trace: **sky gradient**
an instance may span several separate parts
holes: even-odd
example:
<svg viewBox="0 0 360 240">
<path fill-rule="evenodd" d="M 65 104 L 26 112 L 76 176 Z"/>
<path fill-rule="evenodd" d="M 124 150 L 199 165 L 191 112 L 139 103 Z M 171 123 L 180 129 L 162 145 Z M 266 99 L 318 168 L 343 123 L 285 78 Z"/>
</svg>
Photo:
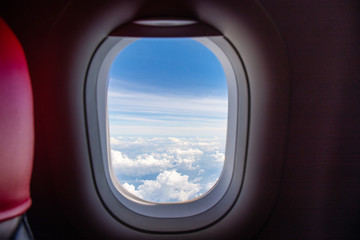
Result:
<svg viewBox="0 0 360 240">
<path fill-rule="evenodd" d="M 112 161 L 116 175 L 124 188 L 143 199 L 155 202 L 175 202 L 188 200 L 197 197 L 207 191 L 216 181 L 220 175 L 224 158 L 227 121 L 227 87 L 225 73 L 217 57 L 206 47 L 198 41 L 188 38 L 143 38 L 132 43 L 121 51 L 111 66 L 109 73 L 108 97 L 109 128 L 111 139 Z M 167 185 L 173 181 L 173 185 Z"/>
</svg>

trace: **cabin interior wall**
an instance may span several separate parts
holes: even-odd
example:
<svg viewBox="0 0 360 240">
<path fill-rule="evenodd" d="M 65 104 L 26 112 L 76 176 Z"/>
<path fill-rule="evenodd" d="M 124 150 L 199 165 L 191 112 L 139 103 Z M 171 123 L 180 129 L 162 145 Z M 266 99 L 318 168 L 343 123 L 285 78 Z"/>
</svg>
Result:
<svg viewBox="0 0 360 240">
<path fill-rule="evenodd" d="M 260 239 L 358 239 L 360 235 L 357 229 L 360 221 L 360 89 L 360 44 L 360 3 L 355 0 L 344 1 L 338 0 L 286 1 L 259 0 L 274 21 L 283 39 L 288 54 L 291 77 L 291 111 L 283 178 L 277 203 L 265 225 L 255 238 Z M 59 203 L 59 194 L 54 189 L 51 173 L 47 170 L 53 167 L 46 148 L 49 144 L 43 136 L 50 128 L 45 124 L 54 124 L 51 128 L 56 128 L 61 119 L 51 123 L 44 114 L 44 109 L 50 108 L 44 97 L 54 89 L 45 89 L 41 80 L 48 69 L 40 66 L 42 56 L 50 33 L 59 30 L 54 27 L 67 10 L 73 6 L 96 9 L 96 4 L 87 3 L 77 4 L 67 0 L 49 1 L 5 1 L 1 3 L 0 13 L 13 30 L 23 45 L 28 60 L 33 86 L 35 104 L 36 146 L 32 188 L 33 205 L 29 212 L 30 224 L 34 231 L 35 237 L 42 239 L 55 238 L 62 239 L 69 236 L 78 236 L 78 229 L 69 222 Z M 193 11 L 190 1 L 175 1 L 174 7 L 169 7 L 169 1 L 152 5 L 152 1 L 147 1 L 138 12 L 138 18 L 160 14 L 168 7 L 173 10 L 164 15 L 174 16 L 192 17 Z M 79 14 L 78 21 L 85 21 L 92 18 Z M 101 236 L 101 225 L 95 231 Z M 53 144 L 61 144 L 61 139 L 55 140 Z M 52 112 L 62 111 L 60 107 Z M 229 4 L 233 1 L 223 1 Z"/>
<path fill-rule="evenodd" d="M 360 235 L 357 229 L 360 221 L 360 152 L 359 148 L 360 138 L 360 82 L 359 78 L 360 70 L 358 66 L 360 62 L 360 6 L 358 1 L 342 1 L 338 0 L 324 1 L 276 1 L 260 0 L 273 19 L 281 34 L 287 49 L 290 65 L 292 89 L 290 123 L 283 180 L 278 202 L 268 223 L 259 235 L 259 239 L 358 239 Z"/>
</svg>

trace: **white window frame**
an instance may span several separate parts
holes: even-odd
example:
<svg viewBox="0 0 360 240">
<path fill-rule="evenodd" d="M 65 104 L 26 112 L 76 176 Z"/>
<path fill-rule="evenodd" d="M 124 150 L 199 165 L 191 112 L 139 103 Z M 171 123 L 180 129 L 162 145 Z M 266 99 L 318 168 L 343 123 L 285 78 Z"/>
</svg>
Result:
<svg viewBox="0 0 360 240">
<path fill-rule="evenodd" d="M 222 36 L 196 36 L 192 38 L 198 41 L 211 50 L 217 57 L 222 65 L 227 79 L 228 91 L 228 121 L 226 145 L 225 160 L 222 173 L 216 185 L 206 194 L 196 199 L 190 201 L 177 203 L 154 203 L 143 200 L 131 194 L 122 187 L 113 173 L 110 155 L 110 145 L 107 104 L 107 90 L 109 69 L 114 60 L 121 50 L 139 38 L 134 37 L 108 36 L 98 48 L 92 59 L 88 72 L 85 94 L 86 111 L 89 129 L 89 140 L 94 178 L 98 193 L 104 204 L 114 217 L 125 224 L 140 230 L 160 232 L 183 232 L 202 228 L 219 220 L 231 209 L 240 192 L 243 180 L 247 146 L 249 106 L 248 85 L 244 68 L 238 55 L 227 40 Z"/>
</svg>

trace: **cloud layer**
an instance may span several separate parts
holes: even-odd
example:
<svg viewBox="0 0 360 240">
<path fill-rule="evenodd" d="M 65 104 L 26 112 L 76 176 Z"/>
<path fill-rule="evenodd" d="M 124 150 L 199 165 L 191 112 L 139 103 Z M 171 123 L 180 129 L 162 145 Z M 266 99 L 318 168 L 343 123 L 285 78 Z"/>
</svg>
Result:
<svg viewBox="0 0 360 240">
<path fill-rule="evenodd" d="M 145 200 L 153 202 L 179 202 L 193 199 L 207 192 L 216 182 L 220 175 L 223 166 L 225 147 L 225 139 L 215 137 L 211 138 L 188 138 L 166 137 L 147 138 L 133 137 L 113 137 L 110 139 L 111 147 L 111 159 L 114 171 L 121 185 L 131 193 Z"/>
</svg>

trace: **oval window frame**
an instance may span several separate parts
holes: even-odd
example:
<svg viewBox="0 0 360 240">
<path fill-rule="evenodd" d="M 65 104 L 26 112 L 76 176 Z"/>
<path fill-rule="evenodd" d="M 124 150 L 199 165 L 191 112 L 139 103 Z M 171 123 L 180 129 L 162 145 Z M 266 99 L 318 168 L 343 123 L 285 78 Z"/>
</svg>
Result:
<svg viewBox="0 0 360 240">
<path fill-rule="evenodd" d="M 132 27 L 128 25 L 115 31 L 102 42 L 92 58 L 88 71 L 85 92 L 86 113 L 88 121 L 88 129 L 90 149 L 95 183 L 99 195 L 109 212 L 120 221 L 134 228 L 147 231 L 164 232 L 182 232 L 202 228 L 220 219 L 229 211 L 239 195 L 242 184 L 245 164 L 248 134 L 249 98 L 248 84 L 244 68 L 239 56 L 226 39 L 213 29 L 199 22 L 187 26 L 165 27 L 132 24 L 133 28 L 137 28 L 136 34 L 131 34 L 132 31 L 126 31 Z M 112 62 L 121 50 L 140 37 L 192 37 L 210 49 L 219 59 L 224 69 L 228 85 L 228 121 L 225 160 L 222 174 L 218 182 L 211 191 L 199 198 L 191 201 L 179 203 L 151 203 L 124 192 L 122 187 L 117 185 L 116 177 L 112 174 L 110 160 L 107 105 L 106 101 L 108 74 Z"/>
</svg>

